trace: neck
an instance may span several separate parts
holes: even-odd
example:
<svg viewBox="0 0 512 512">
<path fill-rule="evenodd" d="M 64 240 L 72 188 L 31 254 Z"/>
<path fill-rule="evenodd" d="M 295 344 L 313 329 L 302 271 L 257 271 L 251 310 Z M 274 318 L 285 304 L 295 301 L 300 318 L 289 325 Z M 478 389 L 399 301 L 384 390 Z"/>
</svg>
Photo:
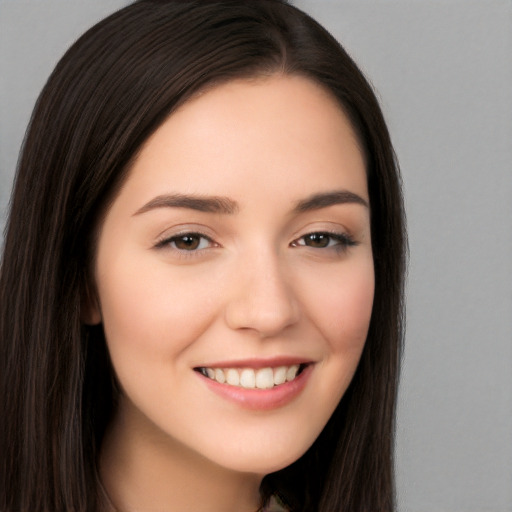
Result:
<svg viewBox="0 0 512 512">
<path fill-rule="evenodd" d="M 241 473 L 224 468 L 218 465 L 168 436 L 145 418 L 139 417 L 134 422 L 133 415 L 125 413 L 126 404 L 122 403 L 104 438 L 100 460 L 100 471 L 105 490 L 116 512 L 133 512 L 137 511 L 152 512 L 167 510 L 214 512 L 255 512 L 260 506 L 259 488 L 262 476 L 249 473 Z"/>
</svg>

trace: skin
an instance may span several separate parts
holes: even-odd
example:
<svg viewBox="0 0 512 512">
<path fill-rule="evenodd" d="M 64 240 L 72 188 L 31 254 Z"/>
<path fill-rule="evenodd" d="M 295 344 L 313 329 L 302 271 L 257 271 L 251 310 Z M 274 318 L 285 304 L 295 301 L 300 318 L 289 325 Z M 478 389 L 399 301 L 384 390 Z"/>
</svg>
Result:
<svg viewBox="0 0 512 512">
<path fill-rule="evenodd" d="M 332 96 L 308 78 L 276 75 L 264 78 L 228 82 L 193 98 L 170 116 L 145 143 L 100 228 L 95 267 L 96 302 L 88 309 L 88 323 L 103 322 L 110 356 L 122 391 L 121 403 L 104 441 L 100 465 L 104 486 L 119 511 L 200 510 L 204 512 L 253 512 L 259 507 L 259 486 L 263 476 L 286 466 L 301 456 L 318 436 L 348 386 L 358 364 L 368 330 L 374 291 L 374 276 L 367 189 L 364 160 L 350 123 Z M 291 355 L 313 363 L 304 389 L 287 404 L 267 410 L 247 409 L 214 393 L 194 368 L 215 362 Z M 154 199 L 167 194 L 221 196 L 236 204 L 231 213 L 205 212 L 189 208 L 154 204 Z M 362 199 L 297 212 L 297 202 L 332 191 L 348 191 Z M 306 234 L 330 232 L 315 245 Z M 179 235 L 200 232 L 188 247 Z"/>
</svg>

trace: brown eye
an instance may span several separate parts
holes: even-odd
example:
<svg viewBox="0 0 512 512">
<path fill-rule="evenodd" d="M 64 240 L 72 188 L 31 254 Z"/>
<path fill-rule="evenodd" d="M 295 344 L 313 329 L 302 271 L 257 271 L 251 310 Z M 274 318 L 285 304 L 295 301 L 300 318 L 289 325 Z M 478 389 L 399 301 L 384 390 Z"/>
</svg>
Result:
<svg viewBox="0 0 512 512">
<path fill-rule="evenodd" d="M 317 248 L 323 248 L 328 247 L 333 236 L 323 233 L 312 233 L 304 236 L 304 244 L 307 246 Z"/>
<path fill-rule="evenodd" d="M 198 248 L 200 244 L 201 236 L 189 234 L 191 235 L 185 235 L 178 237 L 174 238 L 172 241 L 177 249 L 184 250 L 194 250 Z"/>
<path fill-rule="evenodd" d="M 301 246 L 319 249 L 331 249 L 341 251 L 343 251 L 349 247 L 354 246 L 358 244 L 351 236 L 345 233 L 316 232 L 312 232 L 303 236 L 292 243 L 292 246 L 297 247 Z"/>
<path fill-rule="evenodd" d="M 191 252 L 209 248 L 213 243 L 211 239 L 199 233 L 185 233 L 180 235 L 174 236 L 159 243 L 158 246 L 161 247 L 169 246 L 173 249 L 180 251 L 186 251 Z"/>
</svg>

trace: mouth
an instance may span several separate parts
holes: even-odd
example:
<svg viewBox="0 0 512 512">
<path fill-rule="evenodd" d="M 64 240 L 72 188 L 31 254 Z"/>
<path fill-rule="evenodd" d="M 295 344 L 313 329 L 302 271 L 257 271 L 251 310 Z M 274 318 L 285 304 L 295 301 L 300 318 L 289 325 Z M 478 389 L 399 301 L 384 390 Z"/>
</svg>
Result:
<svg viewBox="0 0 512 512">
<path fill-rule="evenodd" d="M 198 367 L 193 369 L 205 377 L 220 384 L 247 389 L 271 389 L 294 381 L 311 363 L 300 363 L 302 364 L 284 365 L 273 367 L 265 367 L 257 369 L 252 368 L 222 367 Z"/>
</svg>

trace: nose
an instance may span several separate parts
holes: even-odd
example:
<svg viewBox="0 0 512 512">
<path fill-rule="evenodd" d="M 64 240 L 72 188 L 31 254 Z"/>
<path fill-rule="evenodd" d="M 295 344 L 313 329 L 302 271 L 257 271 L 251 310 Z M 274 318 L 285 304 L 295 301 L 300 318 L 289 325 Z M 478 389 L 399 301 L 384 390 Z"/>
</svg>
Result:
<svg viewBox="0 0 512 512">
<path fill-rule="evenodd" d="M 225 315 L 227 325 L 232 329 L 238 330 L 242 329 L 254 331 L 264 338 L 275 336 L 298 321 L 300 309 L 295 292 L 284 270 L 279 263 L 277 256 L 273 255 L 265 255 L 260 252 L 256 257 L 241 262 L 237 273 L 233 277 L 233 286 L 231 298 L 226 306 Z"/>
</svg>

